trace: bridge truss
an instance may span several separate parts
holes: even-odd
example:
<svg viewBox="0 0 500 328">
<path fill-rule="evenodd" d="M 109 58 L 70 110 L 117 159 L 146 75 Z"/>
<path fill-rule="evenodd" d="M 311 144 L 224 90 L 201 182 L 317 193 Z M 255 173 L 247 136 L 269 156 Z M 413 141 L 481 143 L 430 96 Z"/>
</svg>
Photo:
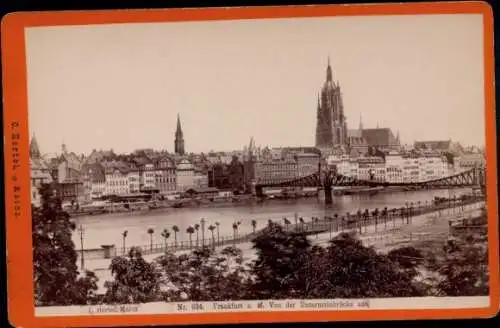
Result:
<svg viewBox="0 0 500 328">
<path fill-rule="evenodd" d="M 403 183 L 382 181 L 378 180 L 364 180 L 342 175 L 330 170 L 329 171 L 317 172 L 313 174 L 288 181 L 276 183 L 270 183 L 256 184 L 256 188 L 261 190 L 267 187 L 315 187 L 329 189 L 334 186 L 354 186 L 377 187 L 406 187 L 429 188 L 448 188 L 461 187 L 478 186 L 484 188 L 484 169 L 474 168 L 454 175 L 446 177 L 427 181 Z"/>
</svg>

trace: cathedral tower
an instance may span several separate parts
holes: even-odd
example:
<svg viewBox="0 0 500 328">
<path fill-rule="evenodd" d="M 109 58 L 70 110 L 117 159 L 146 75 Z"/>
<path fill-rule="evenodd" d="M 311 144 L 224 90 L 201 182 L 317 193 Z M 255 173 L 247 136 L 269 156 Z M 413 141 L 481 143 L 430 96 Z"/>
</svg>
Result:
<svg viewBox="0 0 500 328">
<path fill-rule="evenodd" d="M 326 80 L 321 90 L 318 101 L 317 110 L 316 144 L 318 148 L 346 147 L 348 142 L 347 131 L 347 124 L 343 106 L 342 95 L 339 82 L 335 83 L 333 80 L 333 76 L 332 69 L 330 65 L 330 60 L 328 59 L 327 73 Z"/>
<path fill-rule="evenodd" d="M 185 154 L 184 141 L 183 134 L 181 126 L 179 114 L 177 116 L 177 128 L 175 134 L 175 153 L 182 156 Z"/>
</svg>

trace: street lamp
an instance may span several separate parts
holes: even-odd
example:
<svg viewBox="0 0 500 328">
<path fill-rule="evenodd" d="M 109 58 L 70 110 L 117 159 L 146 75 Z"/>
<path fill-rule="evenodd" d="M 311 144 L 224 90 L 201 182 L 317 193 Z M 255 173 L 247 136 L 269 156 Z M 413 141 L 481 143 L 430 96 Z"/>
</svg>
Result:
<svg viewBox="0 0 500 328">
<path fill-rule="evenodd" d="M 80 232 L 81 249 L 81 265 L 82 271 L 84 268 L 84 253 L 83 238 L 85 230 L 81 224 L 78 229 L 79 234 Z"/>
</svg>

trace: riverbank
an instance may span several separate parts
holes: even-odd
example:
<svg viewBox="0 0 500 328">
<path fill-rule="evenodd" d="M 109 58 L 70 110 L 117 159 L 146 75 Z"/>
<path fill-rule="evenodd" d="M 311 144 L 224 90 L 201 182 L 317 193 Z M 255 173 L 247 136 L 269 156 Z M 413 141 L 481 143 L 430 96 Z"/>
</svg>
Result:
<svg viewBox="0 0 500 328">
<path fill-rule="evenodd" d="M 384 223 L 370 224 L 362 228 L 360 234 L 358 228 L 347 229 L 340 231 L 329 231 L 310 236 L 309 238 L 313 245 L 327 246 L 329 241 L 340 233 L 350 231 L 355 232 L 365 245 L 372 246 L 380 252 L 387 252 L 392 249 L 419 242 L 436 239 L 444 241 L 447 237 L 448 221 L 464 215 L 471 215 L 475 212 L 479 211 L 484 202 L 477 202 L 477 203 L 449 208 L 412 217 L 409 224 L 404 220 L 395 220 Z M 104 282 L 113 279 L 109 267 L 112 259 L 85 260 L 85 268 L 94 272 L 99 279 L 98 286 L 98 293 L 105 293 Z M 236 245 L 242 252 L 243 259 L 244 263 L 250 263 L 257 258 L 252 242 L 248 241 Z M 155 253 L 153 254 L 145 254 L 143 257 L 150 262 L 161 256 L 162 254 Z M 171 252 L 177 255 L 190 253 L 192 250 L 186 249 Z M 215 252 L 220 253 L 222 249 L 232 245 L 216 246 Z M 80 261 L 76 262 L 80 267 Z"/>
<path fill-rule="evenodd" d="M 112 217 L 118 215 L 146 215 L 152 213 L 158 213 L 167 212 L 172 209 L 187 208 L 221 208 L 229 206 L 248 205 L 256 205 L 286 200 L 295 200 L 315 198 L 320 198 L 319 193 L 313 196 L 305 194 L 301 195 L 259 198 L 257 196 L 245 194 L 226 197 L 202 198 L 185 198 L 174 200 L 161 200 L 145 202 L 117 203 L 104 205 L 86 206 L 84 210 L 68 210 L 68 214 L 73 218 L 84 217 Z M 371 188 L 355 187 L 349 187 L 341 190 L 334 191 L 334 195 L 341 196 L 369 195 L 412 192 L 413 190 L 404 187 L 375 187 Z M 446 190 L 441 187 L 434 190 Z"/>
</svg>

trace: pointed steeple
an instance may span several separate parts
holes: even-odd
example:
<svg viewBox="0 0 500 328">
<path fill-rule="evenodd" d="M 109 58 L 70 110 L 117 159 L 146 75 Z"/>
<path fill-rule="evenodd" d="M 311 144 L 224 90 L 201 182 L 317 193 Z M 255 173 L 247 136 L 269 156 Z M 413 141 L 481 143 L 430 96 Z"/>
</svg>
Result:
<svg viewBox="0 0 500 328">
<path fill-rule="evenodd" d="M 182 156 L 185 154 L 184 141 L 183 137 L 183 133 L 180 120 L 180 116 L 178 113 L 177 118 L 177 126 L 175 134 L 175 139 L 174 143 L 175 153 Z"/>
<path fill-rule="evenodd" d="M 30 158 L 34 158 L 33 159 L 42 157 L 41 156 L 41 155 L 36 137 L 34 133 L 30 142 Z"/>
<path fill-rule="evenodd" d="M 327 75 L 327 81 L 332 81 L 332 69 L 330 65 L 330 58 L 328 55 Z"/>
<path fill-rule="evenodd" d="M 400 134 L 398 129 L 397 133 L 396 140 L 399 145 L 400 143 Z"/>
<path fill-rule="evenodd" d="M 183 135 L 180 119 L 180 115 L 178 113 L 177 118 L 177 122 L 176 133 L 176 137 L 181 137 L 182 139 Z"/>
<path fill-rule="evenodd" d="M 360 112 L 359 128 L 360 131 L 362 131 L 364 127 L 363 128 L 362 116 Z"/>
</svg>

